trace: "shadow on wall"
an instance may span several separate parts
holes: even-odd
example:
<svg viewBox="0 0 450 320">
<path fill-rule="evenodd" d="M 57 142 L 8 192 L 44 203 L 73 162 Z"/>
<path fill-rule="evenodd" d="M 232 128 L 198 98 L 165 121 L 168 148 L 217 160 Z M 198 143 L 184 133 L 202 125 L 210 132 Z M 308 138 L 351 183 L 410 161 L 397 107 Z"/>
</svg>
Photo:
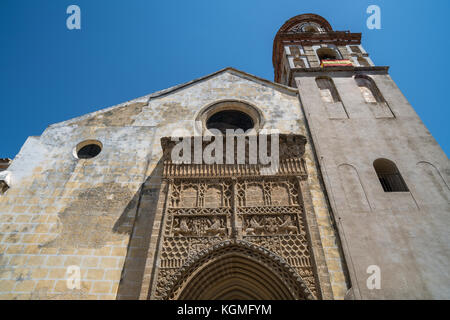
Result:
<svg viewBox="0 0 450 320">
<path fill-rule="evenodd" d="M 423 203 L 429 203 L 436 204 L 436 202 L 446 204 L 448 205 L 450 202 L 450 189 L 448 185 L 443 176 L 437 167 L 431 163 L 426 161 L 421 161 L 417 163 L 418 173 L 425 178 L 421 181 L 423 188 L 428 192 L 425 194 L 420 194 L 421 199 Z"/>
<path fill-rule="evenodd" d="M 137 299 L 139 296 L 149 244 L 151 236 L 161 181 L 162 171 L 162 160 L 160 160 L 150 176 L 146 180 L 137 191 L 132 191 L 124 184 L 115 182 L 123 174 L 110 175 L 107 181 L 97 184 L 91 188 L 85 188 L 67 187 L 67 191 L 60 196 L 73 199 L 63 211 L 58 214 L 57 231 L 58 237 L 37 246 L 40 249 L 57 249 L 61 252 L 74 249 L 101 249 L 112 243 L 121 243 L 129 238 L 125 262 L 122 271 L 117 298 L 126 299 Z M 89 287 L 85 287 L 83 280 L 80 291 L 74 291 L 69 289 L 55 294 L 49 293 L 47 288 L 36 289 L 31 294 L 31 299 L 84 299 L 89 293 Z M 47 171 L 43 181 L 33 181 L 33 188 L 49 186 L 54 189 L 60 179 L 59 172 Z M 74 255 L 74 264 L 81 263 L 82 256 Z M 88 174 L 87 168 L 80 168 L 81 173 Z M 24 274 L 19 276 L 27 281 L 29 274 Z M 74 168 L 68 170 L 60 170 L 60 172 L 73 172 Z M 76 262 L 78 258 L 80 262 Z"/>
<path fill-rule="evenodd" d="M 344 163 L 338 166 L 338 171 L 341 179 L 345 194 L 347 202 L 347 204 L 352 211 L 361 212 L 369 212 L 372 210 L 368 199 L 367 194 L 364 188 L 359 174 L 356 168 L 352 165 Z"/>
<path fill-rule="evenodd" d="M 150 281 L 150 279 L 143 279 L 145 266 L 149 249 L 150 241 L 152 234 L 153 224 L 156 212 L 160 190 L 163 168 L 163 162 L 161 159 L 157 165 L 130 202 L 137 204 L 135 221 L 130 233 L 130 238 L 125 261 L 119 286 L 116 299 L 120 300 L 127 299 L 139 299 L 140 294 L 143 281 Z M 125 225 L 128 218 L 128 214 L 125 210 L 114 226 L 113 231 L 120 232 L 123 225 Z"/>
<path fill-rule="evenodd" d="M 64 211 L 59 214 L 59 236 L 55 239 L 39 246 L 41 248 L 51 248 L 68 249 L 72 247 L 94 249 L 100 249 L 110 242 L 123 241 L 123 235 L 129 235 L 128 247 L 117 294 L 117 299 L 138 299 L 141 289 L 146 259 L 149 247 L 160 188 L 162 175 L 162 160 L 160 160 L 151 174 L 134 195 L 129 189 L 113 182 L 104 183 L 94 188 L 80 190 L 74 197 L 76 199 Z M 88 292 L 82 288 L 77 297 L 79 299 Z"/>
<path fill-rule="evenodd" d="M 109 242 L 122 241 L 124 233 L 129 235 L 135 214 L 137 200 L 130 190 L 115 183 L 106 183 L 93 188 L 81 190 L 76 196 L 76 199 L 62 212 L 58 216 L 58 228 L 60 229 L 58 237 L 39 246 L 41 248 L 53 248 L 66 249 L 75 247 L 80 248 L 100 249 Z M 122 208 L 129 201 L 117 221 L 117 209 Z"/>
</svg>

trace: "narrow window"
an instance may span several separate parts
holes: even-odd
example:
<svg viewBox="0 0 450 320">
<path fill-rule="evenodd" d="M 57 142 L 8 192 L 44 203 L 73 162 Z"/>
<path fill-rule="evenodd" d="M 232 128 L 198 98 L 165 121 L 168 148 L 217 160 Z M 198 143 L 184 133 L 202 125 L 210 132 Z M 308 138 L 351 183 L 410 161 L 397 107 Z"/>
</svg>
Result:
<svg viewBox="0 0 450 320">
<path fill-rule="evenodd" d="M 360 46 L 355 45 L 351 45 L 350 48 L 353 53 L 363 54 L 362 53 L 362 52 L 359 47 Z"/>
<path fill-rule="evenodd" d="M 298 47 L 294 46 L 291 46 L 290 49 L 291 55 L 297 57 L 298 57 L 302 54 L 301 53 Z"/>
<path fill-rule="evenodd" d="M 389 160 L 385 159 L 378 159 L 374 161 L 373 165 L 384 191 L 387 192 L 408 192 L 409 190 L 400 173 L 395 163 Z"/>
<path fill-rule="evenodd" d="M 358 87 L 360 87 L 360 89 L 361 93 L 364 99 L 367 103 L 377 103 L 377 101 L 373 92 L 368 86 L 363 85 Z"/>
<path fill-rule="evenodd" d="M 300 58 L 296 57 L 295 57 L 293 61 L 294 62 L 294 66 L 297 68 L 305 68 L 306 66 L 304 60 Z"/>
<path fill-rule="evenodd" d="M 365 102 L 369 104 L 369 108 L 374 116 L 377 118 L 395 118 L 395 117 L 387 102 L 385 100 L 373 79 L 365 75 L 355 75 L 355 80 L 360 90 L 361 94 L 365 101 Z"/>
<path fill-rule="evenodd" d="M 358 57 L 357 60 L 359 65 L 362 66 L 370 66 L 369 62 L 363 57 Z"/>
<path fill-rule="evenodd" d="M 362 95 L 367 103 L 384 103 L 385 101 L 372 79 L 365 76 L 360 75 L 355 77 L 355 80 L 357 84 L 360 89 Z"/>
<path fill-rule="evenodd" d="M 333 49 L 329 48 L 321 48 L 317 50 L 317 54 L 320 60 L 320 61 L 325 60 L 339 60 L 340 58 L 340 57 L 337 51 Z"/>
<path fill-rule="evenodd" d="M 330 119 L 348 119 L 348 115 L 343 104 L 336 88 L 332 79 L 327 77 L 316 77 L 316 83 L 319 89 L 322 100 L 325 104 L 325 107 L 327 111 L 328 115 Z"/>
<path fill-rule="evenodd" d="M 317 78 L 316 81 L 317 85 L 320 90 L 320 92 L 322 99 L 325 103 L 334 103 L 339 102 L 341 101 L 337 91 L 331 79 L 327 78 Z"/>
</svg>

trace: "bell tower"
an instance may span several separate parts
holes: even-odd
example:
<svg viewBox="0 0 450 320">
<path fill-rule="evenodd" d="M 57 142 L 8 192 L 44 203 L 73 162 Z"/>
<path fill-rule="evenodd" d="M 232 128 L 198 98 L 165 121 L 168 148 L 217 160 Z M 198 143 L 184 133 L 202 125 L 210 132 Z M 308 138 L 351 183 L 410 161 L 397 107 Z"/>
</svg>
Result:
<svg viewBox="0 0 450 320">
<path fill-rule="evenodd" d="M 351 66 L 356 67 L 373 67 L 374 65 L 368 54 L 361 45 L 361 33 L 352 33 L 349 31 L 334 31 L 329 23 L 323 18 L 314 14 L 303 14 L 295 17 L 289 20 L 281 27 L 276 36 L 274 41 L 273 56 L 273 63 L 275 71 L 275 81 L 287 85 L 295 87 L 295 82 L 294 80 L 296 72 L 300 72 L 308 70 L 314 70 L 314 68 Z"/>
<path fill-rule="evenodd" d="M 364 299 L 436 299 L 448 297 L 450 256 L 448 227 L 450 222 L 449 160 L 389 75 L 387 66 L 376 66 L 361 44 L 361 34 L 348 31 L 334 31 L 328 21 L 316 14 L 303 14 L 290 19 L 283 25 L 275 36 L 273 50 L 273 62 L 276 82 L 297 88 L 302 111 L 305 116 L 329 201 L 335 219 L 350 277 L 351 287 L 347 298 Z"/>
</svg>

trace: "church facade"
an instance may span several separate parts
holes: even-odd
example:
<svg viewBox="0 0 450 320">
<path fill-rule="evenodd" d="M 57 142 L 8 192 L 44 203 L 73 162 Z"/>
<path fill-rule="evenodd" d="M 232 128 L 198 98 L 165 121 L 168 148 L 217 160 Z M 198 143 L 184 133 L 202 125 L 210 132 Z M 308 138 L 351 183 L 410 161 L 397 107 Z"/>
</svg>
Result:
<svg viewBox="0 0 450 320">
<path fill-rule="evenodd" d="M 269 81 L 232 68 L 227 68 L 201 78 L 102 110 L 50 126 L 38 137 L 30 137 L 12 162 L 4 160 L 0 178 L 0 299 L 278 299 L 289 300 L 322 299 L 425 299 L 450 298 L 449 252 L 450 192 L 448 181 L 450 170 L 448 159 L 388 74 L 388 67 L 375 66 L 362 46 L 360 33 L 334 31 L 324 18 L 313 14 L 304 14 L 288 20 L 275 35 L 273 54 L 275 81 Z M 262 161 L 269 153 L 276 164 Z M 201 156 L 209 153 L 215 161 L 208 161 Z M 228 130 L 242 129 L 229 136 Z"/>
</svg>

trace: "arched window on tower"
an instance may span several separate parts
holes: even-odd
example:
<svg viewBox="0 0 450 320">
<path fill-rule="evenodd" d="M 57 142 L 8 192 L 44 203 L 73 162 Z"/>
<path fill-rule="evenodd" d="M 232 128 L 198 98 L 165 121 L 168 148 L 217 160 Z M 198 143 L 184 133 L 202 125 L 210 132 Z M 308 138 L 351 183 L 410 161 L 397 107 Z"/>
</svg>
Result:
<svg viewBox="0 0 450 320">
<path fill-rule="evenodd" d="M 317 85 L 320 90 L 321 97 L 324 102 L 327 103 L 334 103 L 341 102 L 341 100 L 333 82 L 331 78 L 325 77 L 317 77 L 316 80 Z"/>
<path fill-rule="evenodd" d="M 291 46 L 289 47 L 291 58 L 292 56 L 292 63 L 294 68 L 305 68 L 307 67 L 306 60 L 308 58 L 304 57 L 304 54 L 303 49 L 302 52 L 298 46 Z"/>
<path fill-rule="evenodd" d="M 316 77 L 316 83 L 319 89 L 322 100 L 324 102 L 330 119 L 344 119 L 348 118 L 347 113 L 332 79 L 328 77 Z"/>
<path fill-rule="evenodd" d="M 338 52 L 335 50 L 331 48 L 321 48 L 316 51 L 317 55 L 318 56 L 320 61 L 327 60 L 337 60 L 341 59 L 341 58 Z"/>
<path fill-rule="evenodd" d="M 367 59 L 363 57 L 359 57 L 358 56 L 357 61 L 360 67 L 361 66 L 365 66 L 369 67 L 371 66 L 367 60 Z"/>
<path fill-rule="evenodd" d="M 392 118 L 395 116 L 385 100 L 373 79 L 365 75 L 355 75 L 355 81 L 359 88 L 362 96 L 364 98 L 365 102 L 372 105 L 370 108 L 372 112 L 376 118 Z"/>
<path fill-rule="evenodd" d="M 350 46 L 349 46 L 351 51 L 352 51 L 353 53 L 362 54 L 362 52 L 360 48 L 358 48 L 360 47 L 356 45 L 352 45 Z"/>
<path fill-rule="evenodd" d="M 408 192 L 409 190 L 400 173 L 395 163 L 389 160 L 385 159 L 378 159 L 374 161 L 373 165 L 384 191 L 387 192 Z"/>
<path fill-rule="evenodd" d="M 294 64 L 294 67 L 299 68 L 304 68 L 306 67 L 305 63 L 303 59 L 299 57 L 295 57 L 293 60 Z"/>
<path fill-rule="evenodd" d="M 362 75 L 358 75 L 354 77 L 357 84 L 360 89 L 362 95 L 367 103 L 385 103 L 385 101 L 373 80 L 369 77 Z"/>
</svg>

